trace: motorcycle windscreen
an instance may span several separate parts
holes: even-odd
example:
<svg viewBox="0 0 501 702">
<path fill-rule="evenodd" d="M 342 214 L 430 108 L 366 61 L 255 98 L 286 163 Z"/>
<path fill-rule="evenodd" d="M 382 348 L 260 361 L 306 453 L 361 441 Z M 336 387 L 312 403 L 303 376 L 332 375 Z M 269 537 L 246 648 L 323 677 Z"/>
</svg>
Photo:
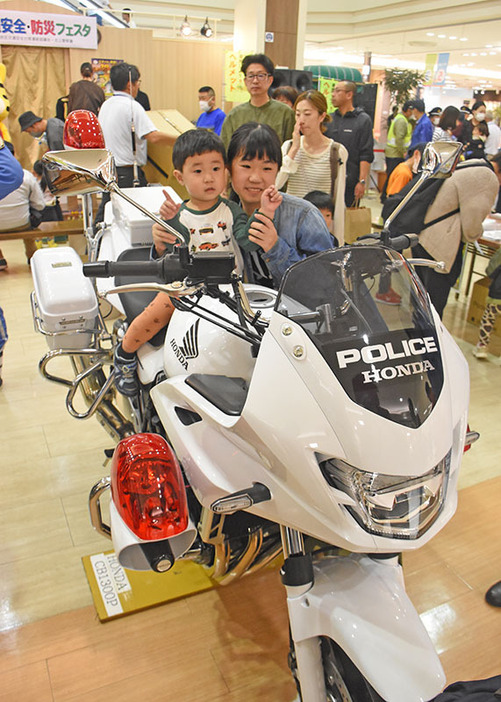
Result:
<svg viewBox="0 0 501 702">
<path fill-rule="evenodd" d="M 367 245 L 333 249 L 310 257 L 291 267 L 284 276 L 275 307 L 276 311 L 300 324 L 314 343 L 350 398 L 360 406 L 385 418 L 403 425 L 416 428 L 423 424 L 437 401 L 443 386 L 443 368 L 436 331 L 427 297 L 417 278 L 410 271 L 403 257 L 394 251 L 378 246 Z"/>
</svg>

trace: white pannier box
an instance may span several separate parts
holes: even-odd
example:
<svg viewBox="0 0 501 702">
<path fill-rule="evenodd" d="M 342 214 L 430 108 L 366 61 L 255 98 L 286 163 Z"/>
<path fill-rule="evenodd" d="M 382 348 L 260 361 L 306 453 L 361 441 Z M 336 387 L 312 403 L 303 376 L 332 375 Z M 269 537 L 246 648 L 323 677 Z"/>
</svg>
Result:
<svg viewBox="0 0 501 702">
<path fill-rule="evenodd" d="M 56 247 L 37 250 L 30 261 L 35 290 L 36 302 L 42 330 L 52 334 L 45 336 L 50 349 L 76 349 L 87 348 L 92 342 L 92 332 L 96 327 L 96 317 L 98 313 L 98 301 L 91 281 L 83 275 L 81 259 L 75 250 L 70 247 Z"/>
<path fill-rule="evenodd" d="M 111 196 L 113 216 L 114 220 L 129 241 L 131 246 L 143 246 L 152 244 L 152 229 L 153 221 L 124 199 L 113 192 Z M 162 187 L 152 186 L 148 187 L 126 188 L 121 190 L 129 197 L 149 211 L 158 216 L 160 207 L 165 198 Z M 176 203 L 183 201 L 171 187 L 164 187 Z"/>
</svg>

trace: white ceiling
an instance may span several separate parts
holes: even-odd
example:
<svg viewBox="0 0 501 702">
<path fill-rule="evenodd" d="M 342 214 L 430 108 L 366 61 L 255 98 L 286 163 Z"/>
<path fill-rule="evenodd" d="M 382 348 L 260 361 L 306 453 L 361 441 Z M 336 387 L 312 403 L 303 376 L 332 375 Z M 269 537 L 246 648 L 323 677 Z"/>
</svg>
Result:
<svg viewBox="0 0 501 702">
<path fill-rule="evenodd" d="M 399 66 L 423 69 L 426 53 L 450 52 L 448 77 L 461 87 L 476 87 L 501 89 L 501 0 L 307 0 L 305 64 L 345 65 L 362 68 L 364 52 L 372 51 L 372 67 L 377 68 Z M 153 29 L 157 36 L 179 36 L 179 27 L 186 14 L 193 29 L 193 36 L 189 39 L 232 41 L 233 28 L 234 0 L 215 0 L 211 3 L 200 0 L 186 0 L 180 4 L 154 0 L 110 0 L 113 11 L 118 14 L 121 8 L 128 7 L 133 11 L 133 17 L 137 27 Z M 213 39 L 203 39 L 198 32 L 207 17 L 215 32 Z"/>
</svg>

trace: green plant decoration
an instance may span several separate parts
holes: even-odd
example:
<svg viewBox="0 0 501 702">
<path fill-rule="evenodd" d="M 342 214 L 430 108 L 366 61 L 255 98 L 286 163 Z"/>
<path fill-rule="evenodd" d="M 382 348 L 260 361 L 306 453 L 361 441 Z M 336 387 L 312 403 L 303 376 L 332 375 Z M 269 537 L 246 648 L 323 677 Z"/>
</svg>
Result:
<svg viewBox="0 0 501 702">
<path fill-rule="evenodd" d="M 402 69 L 385 69 L 385 84 L 391 95 L 392 100 L 397 106 L 401 106 L 406 100 L 410 98 L 411 91 L 415 90 L 421 83 L 424 78 L 424 73 L 416 70 Z"/>
</svg>

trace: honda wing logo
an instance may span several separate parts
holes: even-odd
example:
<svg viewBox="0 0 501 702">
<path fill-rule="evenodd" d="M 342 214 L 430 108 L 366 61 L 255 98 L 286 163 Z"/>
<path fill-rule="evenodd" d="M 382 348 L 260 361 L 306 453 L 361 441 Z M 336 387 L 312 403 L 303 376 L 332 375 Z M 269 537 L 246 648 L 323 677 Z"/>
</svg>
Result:
<svg viewBox="0 0 501 702">
<path fill-rule="evenodd" d="M 174 353 L 181 364 L 188 371 L 188 361 L 197 358 L 199 354 L 198 337 L 198 331 L 200 319 L 197 319 L 195 323 L 191 326 L 184 336 L 181 345 L 178 345 L 174 338 L 170 340 L 170 345 Z"/>
</svg>

